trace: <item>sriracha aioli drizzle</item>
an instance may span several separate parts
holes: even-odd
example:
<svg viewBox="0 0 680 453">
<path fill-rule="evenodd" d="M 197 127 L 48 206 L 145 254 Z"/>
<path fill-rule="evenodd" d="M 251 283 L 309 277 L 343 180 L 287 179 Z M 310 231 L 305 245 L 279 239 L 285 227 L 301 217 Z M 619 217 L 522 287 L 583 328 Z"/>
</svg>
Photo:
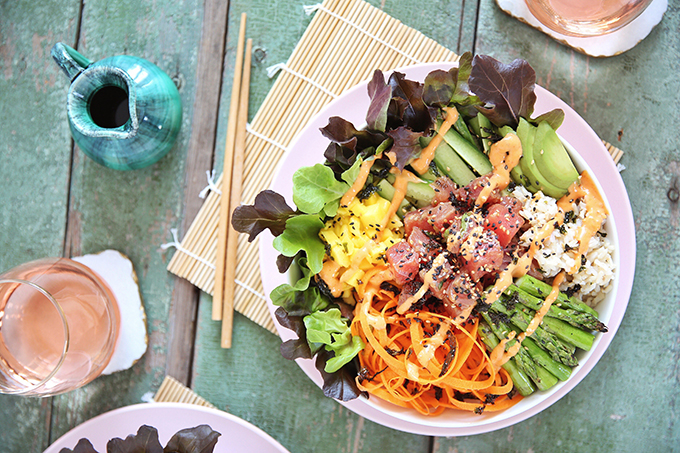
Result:
<svg viewBox="0 0 680 453">
<path fill-rule="evenodd" d="M 576 200 L 583 198 L 586 206 L 585 208 L 587 213 L 577 234 L 579 242 L 578 256 L 583 256 L 587 251 L 590 240 L 599 230 L 608 213 L 603 200 L 594 182 L 588 173 L 585 170 L 581 175 L 579 184 L 574 183 L 570 186 L 568 194 L 558 201 L 558 206 L 565 212 L 574 208 Z M 581 263 L 580 259 L 576 259 L 574 267 L 568 271 L 572 275 L 579 271 Z"/>
<path fill-rule="evenodd" d="M 427 146 L 422 150 L 419 158 L 412 161 L 411 165 L 414 170 L 420 174 L 427 172 L 430 163 L 434 157 L 437 146 L 440 144 L 445 134 L 459 118 L 459 113 L 455 107 L 444 107 L 443 109 L 446 114 L 444 121 L 435 135 Z"/>
<path fill-rule="evenodd" d="M 400 172 L 393 167 L 391 172 L 397 176 L 393 184 L 395 192 L 391 202 L 389 210 L 385 214 L 380 223 L 380 237 L 381 239 L 388 224 L 397 211 L 406 194 L 409 182 L 422 182 L 421 180 L 408 170 L 403 170 Z"/>
<path fill-rule="evenodd" d="M 355 197 L 358 192 L 362 189 L 366 182 L 372 166 L 375 160 L 376 159 L 370 159 L 365 161 L 361 164 L 359 173 L 356 179 L 348 191 L 342 196 L 340 203 L 341 206 L 348 206 Z"/>
<path fill-rule="evenodd" d="M 490 355 L 490 359 L 495 369 L 499 368 L 519 352 L 522 342 L 527 336 L 531 336 L 539 326 L 553 303 L 557 298 L 560 292 L 559 287 L 564 279 L 565 273 L 561 271 L 553 280 L 552 288 L 550 293 L 545 299 L 540 309 L 535 313 L 526 330 L 518 335 L 515 343 L 506 350 L 506 344 L 515 338 L 516 333 L 512 331 L 493 349 Z"/>
<path fill-rule="evenodd" d="M 510 181 L 510 171 L 518 164 L 522 154 L 522 150 L 521 143 L 517 135 L 513 133 L 507 133 L 503 139 L 491 145 L 489 153 L 489 159 L 493 167 L 493 173 L 489 180 L 489 184 L 481 191 L 476 201 L 476 206 L 481 207 L 487 200 L 493 190 L 497 188 L 502 190 L 507 187 Z"/>
</svg>

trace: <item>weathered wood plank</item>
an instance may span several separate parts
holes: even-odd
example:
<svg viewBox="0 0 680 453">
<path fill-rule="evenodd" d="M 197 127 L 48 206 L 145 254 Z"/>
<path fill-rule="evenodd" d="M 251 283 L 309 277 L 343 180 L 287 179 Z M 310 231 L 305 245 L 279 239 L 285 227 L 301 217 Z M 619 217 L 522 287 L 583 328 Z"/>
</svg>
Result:
<svg viewBox="0 0 680 453">
<path fill-rule="evenodd" d="M 129 256 L 136 269 L 146 310 L 150 346 L 141 361 L 128 370 L 99 378 L 84 388 L 54 399 L 52 435 L 54 439 L 74 426 L 98 414 L 117 407 L 140 402 L 145 394 L 153 393 L 164 377 L 168 360 L 168 345 L 171 334 L 168 323 L 171 297 L 176 281 L 165 269 L 169 253 L 161 252 L 159 245 L 170 240 L 169 229 L 179 225 L 183 206 L 187 148 L 192 129 L 193 108 L 196 89 L 197 50 L 199 46 L 203 15 L 202 0 L 189 0 L 159 4 L 149 1 L 129 1 L 111 3 L 107 1 L 89 1 L 85 3 L 78 49 L 90 59 L 95 60 L 118 54 L 135 55 L 152 61 L 179 83 L 183 106 L 183 123 L 177 142 L 168 155 L 152 166 L 137 171 L 121 172 L 105 168 L 95 163 L 77 150 L 74 157 L 71 193 L 70 218 L 77 220 L 71 224 L 72 244 L 80 244 L 70 251 L 74 254 L 95 252 L 109 248 L 116 249 Z M 66 81 L 61 79 L 59 86 L 65 99 Z"/>
<path fill-rule="evenodd" d="M 205 186 L 205 171 L 211 167 L 214 159 L 215 142 L 222 74 L 222 66 L 225 44 L 227 11 L 229 2 L 210 0 L 205 2 L 200 50 L 198 56 L 196 74 L 199 81 L 194 100 L 194 113 L 185 169 L 184 197 L 180 237 L 186 233 L 202 204 L 202 200 L 195 195 Z M 191 367 L 195 335 L 195 318 L 198 305 L 198 289 L 184 279 L 176 279 L 170 307 L 168 360 L 165 372 L 186 385 L 190 383 Z M 191 318 L 194 322 L 186 322 Z"/>
<path fill-rule="evenodd" d="M 623 55 L 605 59 L 590 58 L 558 44 L 539 32 L 504 15 L 491 0 L 482 0 L 476 52 L 489 54 L 504 61 L 526 58 L 536 70 L 539 83 L 553 91 L 587 120 L 598 134 L 626 152 L 621 162 L 626 168 L 622 175 L 630 197 L 637 228 L 637 267 L 632 296 L 624 320 L 609 349 L 584 381 L 564 398 L 542 413 L 513 427 L 489 434 L 457 439 L 436 439 L 435 452 L 466 451 L 486 452 L 507 451 L 675 451 L 680 443 L 676 406 L 680 386 L 678 367 L 680 275 L 677 265 L 680 259 L 677 202 L 669 201 L 667 194 L 680 174 L 680 156 L 674 131 L 669 135 L 664 132 L 678 118 L 680 83 L 676 77 L 680 47 L 678 5 L 672 5 L 662 22 L 647 39 Z"/>
<path fill-rule="evenodd" d="M 70 137 L 67 128 L 62 127 L 66 121 L 65 94 L 60 88 L 62 74 L 49 56 L 53 42 L 62 41 L 72 44 L 75 39 L 80 0 L 65 0 L 48 4 L 38 4 L 30 1 L 0 2 L 0 182 L 0 272 L 27 261 L 47 256 L 62 256 L 67 212 L 70 161 Z M 0 449 L 5 452 L 41 452 L 49 443 L 51 399 L 39 399 L 14 396 L 0 395 Z"/>
</svg>

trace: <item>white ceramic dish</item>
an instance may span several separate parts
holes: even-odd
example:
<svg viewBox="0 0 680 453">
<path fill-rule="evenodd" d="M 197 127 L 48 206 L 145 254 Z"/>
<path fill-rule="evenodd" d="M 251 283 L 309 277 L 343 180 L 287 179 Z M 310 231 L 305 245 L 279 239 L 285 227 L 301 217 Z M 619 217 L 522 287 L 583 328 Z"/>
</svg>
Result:
<svg viewBox="0 0 680 453">
<path fill-rule="evenodd" d="M 132 434 L 136 434 L 141 425 L 148 425 L 158 429 L 160 444 L 165 446 L 169 439 L 179 430 L 205 424 L 221 434 L 213 453 L 289 453 L 276 440 L 257 427 L 235 416 L 215 409 L 183 403 L 144 403 L 120 408 L 97 416 L 79 425 L 56 440 L 44 453 L 57 453 L 63 448 L 73 449 L 81 438 L 88 438 L 99 453 L 106 453 L 106 443 L 112 438 L 118 437 L 123 439 Z"/>
<path fill-rule="evenodd" d="M 591 350 L 579 356 L 580 364 L 569 379 L 546 392 L 537 392 L 506 411 L 478 415 L 449 411 L 436 417 L 422 416 L 415 411 L 401 408 L 376 398 L 361 398 L 342 404 L 359 415 L 391 428 L 424 435 L 455 436 L 479 434 L 510 426 L 537 414 L 556 402 L 576 386 L 596 364 L 611 342 L 620 324 L 627 306 L 633 281 L 636 249 L 633 217 L 627 193 L 617 168 L 600 139 L 590 127 L 572 108 L 542 87 L 536 86 L 535 116 L 558 107 L 565 111 L 565 119 L 558 132 L 570 145 L 569 150 L 580 172 L 587 169 L 595 180 L 606 201 L 610 214 L 607 224 L 608 237 L 613 241 L 616 251 L 614 256 L 616 267 L 615 286 L 598 308 L 600 319 L 610 328 L 608 333 L 598 334 Z M 292 207 L 292 175 L 300 167 L 324 161 L 323 154 L 329 142 L 319 131 L 331 116 L 339 116 L 357 125 L 365 124 L 365 116 L 369 103 L 365 82 L 349 90 L 322 110 L 299 134 L 280 164 L 270 188 L 283 195 Z M 262 279 L 266 294 L 279 285 L 287 282 L 287 276 L 278 273 L 275 262 L 278 253 L 272 248 L 272 236 L 266 230 L 260 237 L 260 258 Z M 432 63 L 398 69 L 410 79 L 422 81 L 429 72 L 436 69 L 448 69 L 452 63 Z M 322 380 L 312 361 L 299 359 L 298 364 L 317 385 L 322 386 Z M 284 341 L 294 337 L 293 332 L 277 324 L 278 331 Z M 276 308 L 269 302 L 269 308 L 273 315 Z"/>
</svg>

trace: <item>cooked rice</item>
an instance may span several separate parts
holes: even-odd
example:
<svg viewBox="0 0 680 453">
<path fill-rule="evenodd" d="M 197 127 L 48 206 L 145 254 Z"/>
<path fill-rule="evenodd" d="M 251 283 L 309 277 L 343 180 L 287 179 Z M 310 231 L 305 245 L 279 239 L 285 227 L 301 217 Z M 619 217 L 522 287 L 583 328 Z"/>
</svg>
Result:
<svg viewBox="0 0 680 453">
<path fill-rule="evenodd" d="M 614 263 L 612 256 L 614 248 L 610 240 L 606 238 L 603 229 L 592 237 L 585 255 L 586 261 L 584 266 L 580 266 L 581 258 L 577 254 L 579 243 L 577 236 L 585 215 L 585 203 L 579 202 L 577 207 L 578 215 L 573 222 L 565 224 L 564 233 L 557 229 L 545 240 L 535 257 L 545 277 L 553 277 L 563 270 L 569 270 L 574 267 L 578 258 L 580 270 L 574 275 L 569 276 L 561 286 L 562 291 L 580 284 L 580 288 L 573 295 L 579 298 L 592 307 L 598 304 L 613 287 Z M 520 238 L 520 243 L 525 246 L 529 246 L 536 231 L 548 222 L 554 220 L 559 210 L 556 200 L 540 192 L 532 194 L 523 187 L 517 186 L 512 194 L 524 204 L 521 214 L 532 226 Z"/>
</svg>

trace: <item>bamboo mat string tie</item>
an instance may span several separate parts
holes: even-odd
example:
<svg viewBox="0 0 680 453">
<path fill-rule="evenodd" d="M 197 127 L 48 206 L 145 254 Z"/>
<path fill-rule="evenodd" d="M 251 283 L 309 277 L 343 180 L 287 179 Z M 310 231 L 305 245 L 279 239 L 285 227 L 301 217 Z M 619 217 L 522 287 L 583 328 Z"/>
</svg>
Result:
<svg viewBox="0 0 680 453">
<path fill-rule="evenodd" d="M 161 250 L 167 250 L 168 248 L 173 247 L 179 252 L 183 253 L 213 270 L 215 269 L 215 264 L 188 250 L 182 246 L 178 239 L 178 230 L 174 228 L 170 230 L 173 237 L 173 242 L 165 243 L 160 245 Z M 235 283 L 255 296 L 267 302 L 266 296 L 262 294 L 247 284 L 235 278 Z"/>
<path fill-rule="evenodd" d="M 215 182 L 215 169 L 211 170 L 206 170 L 207 186 L 200 191 L 198 195 L 201 199 L 205 199 L 209 192 L 212 191 L 220 195 L 221 195 L 221 190 Z"/>
<path fill-rule="evenodd" d="M 215 264 L 194 253 L 187 249 L 183 247 L 178 239 L 178 230 L 175 228 L 171 228 L 170 231 L 173 238 L 172 242 L 161 244 L 160 247 L 162 250 L 166 250 L 171 247 L 174 247 L 177 251 L 185 254 L 195 260 L 214 270 L 215 268 Z"/>
<path fill-rule="evenodd" d="M 372 33 L 368 31 L 344 17 L 328 9 L 321 4 L 316 4 L 314 5 L 305 5 L 303 8 L 306 14 L 310 15 L 317 11 L 321 11 L 355 28 L 362 33 L 373 39 L 391 50 L 411 60 L 417 64 L 424 63 L 421 60 L 405 52 Z"/>
<path fill-rule="evenodd" d="M 252 127 L 248 122 L 246 125 L 246 131 L 250 134 L 270 144 L 283 150 L 284 151 L 288 151 L 289 148 L 274 140 L 258 132 L 254 129 Z"/>
<path fill-rule="evenodd" d="M 251 293 L 252 294 L 266 302 L 267 301 L 267 297 L 245 283 L 237 279 L 235 279 L 235 283 Z"/>
<path fill-rule="evenodd" d="M 300 73 L 291 69 L 284 63 L 280 63 L 269 67 L 266 70 L 269 78 L 273 78 L 278 72 L 282 71 L 287 72 L 292 75 L 301 79 L 325 93 L 335 99 L 339 96 L 320 84 Z"/>
</svg>

